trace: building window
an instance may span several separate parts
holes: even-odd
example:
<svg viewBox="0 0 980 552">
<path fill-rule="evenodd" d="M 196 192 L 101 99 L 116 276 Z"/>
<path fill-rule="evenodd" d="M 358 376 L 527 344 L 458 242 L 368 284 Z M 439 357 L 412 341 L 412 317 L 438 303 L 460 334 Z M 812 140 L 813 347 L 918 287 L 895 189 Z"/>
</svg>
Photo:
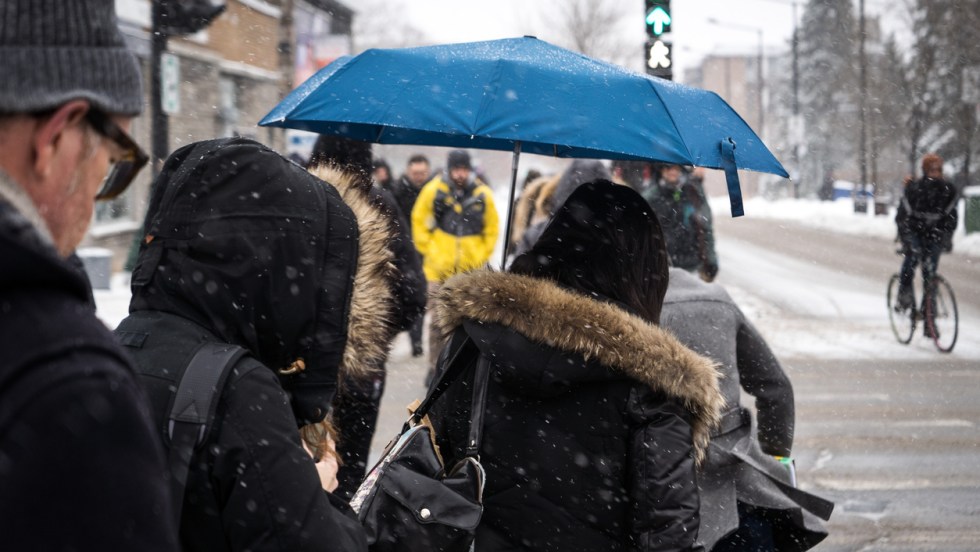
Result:
<svg viewBox="0 0 980 552">
<path fill-rule="evenodd" d="M 238 91 L 236 82 L 232 77 L 226 76 L 222 76 L 219 80 L 219 99 L 218 122 L 218 132 L 220 136 L 233 136 L 237 135 L 237 128 L 240 116 Z"/>
</svg>

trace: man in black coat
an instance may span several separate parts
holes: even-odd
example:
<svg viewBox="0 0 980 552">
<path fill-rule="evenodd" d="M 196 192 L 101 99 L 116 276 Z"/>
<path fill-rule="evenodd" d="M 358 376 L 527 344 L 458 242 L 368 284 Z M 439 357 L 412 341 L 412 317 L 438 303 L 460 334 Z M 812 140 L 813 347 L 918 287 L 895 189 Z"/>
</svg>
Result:
<svg viewBox="0 0 980 552">
<path fill-rule="evenodd" d="M 88 280 L 70 259 L 92 218 L 93 198 L 112 198 L 124 190 L 140 167 L 140 151 L 125 131 L 142 107 L 141 78 L 135 55 L 127 50 L 117 28 L 112 0 L 9 0 L 0 4 L 0 72 L 5 77 L 0 94 L 0 255 L 0 547 L 6 550 L 176 550 L 176 530 L 167 512 L 172 508 L 165 483 L 163 451 L 149 419 L 146 402 L 123 351 L 96 316 Z"/>
<path fill-rule="evenodd" d="M 421 189 L 432 177 L 431 168 L 428 158 L 421 154 L 415 154 L 410 157 L 407 164 L 406 171 L 399 179 L 391 182 L 389 189 L 396 202 L 401 213 L 401 219 L 411 237 L 411 225 L 410 220 L 413 207 Z M 423 332 L 424 316 L 418 316 L 411 324 L 408 329 L 412 347 L 412 355 L 419 358 L 424 353 L 423 344 Z M 423 276 L 422 281 L 424 286 L 425 280 Z"/>
<path fill-rule="evenodd" d="M 904 257 L 901 272 L 898 302 L 902 308 L 913 307 L 913 282 L 917 265 L 921 264 L 924 288 L 928 289 L 932 279 L 936 272 L 942 251 L 952 251 L 952 235 L 957 226 L 958 214 L 955 208 L 958 194 L 954 186 L 943 178 L 943 159 L 935 154 L 926 154 L 922 161 L 923 177 L 907 185 L 895 219 L 902 244 Z M 930 332 L 929 325 L 925 324 L 925 332 Z"/>
<path fill-rule="evenodd" d="M 0 547 L 11 550 L 176 550 L 176 529 L 167 514 L 171 502 L 163 478 L 164 456 L 149 420 L 146 403 L 126 356 L 96 315 L 89 283 L 73 254 L 88 228 L 95 200 L 120 194 L 138 170 L 139 149 L 124 130 L 142 107 L 141 79 L 135 55 L 127 49 L 117 28 L 113 2 L 109 0 L 63 1 L 14 0 L 0 3 L 0 72 L 5 77 L 0 97 L 0 257 Z M 117 163 L 113 173 L 111 164 L 129 156 L 134 164 Z"/>
</svg>

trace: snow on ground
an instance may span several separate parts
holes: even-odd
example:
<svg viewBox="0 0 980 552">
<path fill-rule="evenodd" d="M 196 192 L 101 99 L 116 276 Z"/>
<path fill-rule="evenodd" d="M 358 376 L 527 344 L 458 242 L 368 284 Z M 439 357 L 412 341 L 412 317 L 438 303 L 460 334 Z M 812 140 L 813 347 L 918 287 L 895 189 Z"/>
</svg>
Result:
<svg viewBox="0 0 980 552">
<path fill-rule="evenodd" d="M 745 200 L 744 207 L 746 217 L 788 220 L 806 226 L 843 234 L 871 236 L 893 239 L 896 235 L 895 208 L 891 208 L 887 216 L 875 216 L 871 213 L 858 214 L 854 212 L 852 200 L 822 201 L 811 199 L 783 199 L 771 201 L 760 197 Z M 980 257 L 980 231 L 967 235 L 965 231 L 964 201 L 958 203 L 959 215 L 959 223 L 954 236 L 954 251 L 971 256 Z M 716 196 L 709 200 L 713 213 L 728 213 L 730 208 L 728 196 Z"/>
<path fill-rule="evenodd" d="M 719 279 L 746 315 L 758 328 L 780 359 L 934 360 L 938 354 L 932 341 L 922 337 L 921 326 L 909 345 L 901 345 L 892 334 L 881 283 L 851 276 L 742 242 L 723 240 L 718 245 L 722 266 L 739 266 L 737 271 L 723 271 Z M 959 339 L 949 358 L 980 359 L 980 336 L 964 329 L 980 327 L 980 314 L 961 306 Z"/>
<path fill-rule="evenodd" d="M 744 243 L 724 240 L 717 243 L 723 265 L 742 267 L 738 272 L 723 271 L 721 279 L 733 298 L 760 330 L 780 358 L 903 359 L 934 359 L 937 352 L 932 342 L 922 337 L 920 328 L 910 345 L 901 345 L 893 336 L 884 303 L 881 282 L 860 279 Z M 851 200 L 825 201 L 787 199 L 772 201 L 753 197 L 745 202 L 745 216 L 783 220 L 840 234 L 870 236 L 892 240 L 896 234 L 893 209 L 887 217 L 854 213 Z M 980 315 L 961 305 L 959 338 L 951 357 L 980 359 L 980 340 L 963 329 L 980 327 Z M 965 235 L 963 206 L 961 201 L 959 226 L 954 237 L 954 250 L 961 254 L 980 257 L 980 233 Z M 727 216 L 730 207 L 727 196 L 710 199 L 715 216 Z"/>
</svg>

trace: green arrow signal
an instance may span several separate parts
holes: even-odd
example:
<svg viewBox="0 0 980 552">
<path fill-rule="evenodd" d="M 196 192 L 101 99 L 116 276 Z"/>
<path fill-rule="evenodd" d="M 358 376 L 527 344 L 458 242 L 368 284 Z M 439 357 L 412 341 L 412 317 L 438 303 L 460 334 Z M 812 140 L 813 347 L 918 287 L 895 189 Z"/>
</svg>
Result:
<svg viewBox="0 0 980 552">
<path fill-rule="evenodd" d="M 657 6 L 647 14 L 646 21 L 647 25 L 652 26 L 654 34 L 660 36 L 664 31 L 664 27 L 671 24 L 671 17 L 661 6 Z"/>
</svg>

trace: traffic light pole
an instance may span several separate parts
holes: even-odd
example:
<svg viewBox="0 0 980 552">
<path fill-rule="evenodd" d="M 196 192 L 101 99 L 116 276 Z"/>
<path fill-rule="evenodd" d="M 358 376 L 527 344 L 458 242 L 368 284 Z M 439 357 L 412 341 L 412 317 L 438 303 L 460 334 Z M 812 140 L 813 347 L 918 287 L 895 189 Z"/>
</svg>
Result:
<svg viewBox="0 0 980 552">
<path fill-rule="evenodd" d="M 168 41 L 166 33 L 161 31 L 162 24 L 161 4 L 159 0 L 154 0 L 151 4 L 151 42 L 150 63 L 151 83 L 150 106 L 151 132 L 151 169 L 154 180 L 161 170 L 163 162 L 167 157 L 169 148 L 168 138 L 169 132 L 168 117 L 162 107 L 162 90 L 161 57 L 166 50 Z"/>
</svg>

